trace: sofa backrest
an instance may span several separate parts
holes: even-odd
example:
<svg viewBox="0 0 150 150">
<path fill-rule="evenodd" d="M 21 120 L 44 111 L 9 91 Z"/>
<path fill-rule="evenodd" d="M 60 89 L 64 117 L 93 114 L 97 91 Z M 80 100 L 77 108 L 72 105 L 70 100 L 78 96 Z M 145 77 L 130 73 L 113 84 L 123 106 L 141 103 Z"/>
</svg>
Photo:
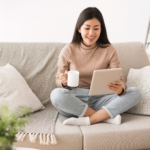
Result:
<svg viewBox="0 0 150 150">
<path fill-rule="evenodd" d="M 53 89 L 56 88 L 55 80 L 55 76 L 57 71 L 57 66 L 58 56 L 61 50 L 66 44 L 67 43 L 56 43 L 52 42 L 54 43 L 0 43 L 0 67 L 5 65 L 9 63 L 15 67 L 22 75 L 25 79 L 32 90 L 43 104 L 50 100 L 50 94 Z M 125 79 L 126 79 L 130 68 L 134 68 L 139 69 L 145 66 L 150 65 L 147 54 L 146 54 L 143 43 L 138 42 L 130 42 L 126 43 L 112 43 L 112 44 L 116 49 L 118 53 L 121 62 L 121 66 L 123 70 L 123 75 Z"/>
<path fill-rule="evenodd" d="M 44 104 L 50 100 L 50 94 L 53 89 L 56 88 L 55 81 L 55 75 L 57 71 L 57 64 L 58 56 L 61 50 L 65 45 L 64 43 L 0 43 L 0 66 L 3 66 L 9 63 L 15 67 L 22 75 L 32 90 L 42 103 Z"/>
<path fill-rule="evenodd" d="M 114 46 L 118 53 L 121 64 L 121 68 L 124 70 L 122 70 L 123 72 L 123 76 L 126 81 L 127 81 L 127 76 L 130 69 L 130 68 L 139 69 L 144 68 L 142 67 L 149 66 L 150 64 L 149 59 L 145 50 L 145 47 L 143 43 L 139 42 L 126 42 L 122 43 L 112 43 L 113 47 Z"/>
</svg>

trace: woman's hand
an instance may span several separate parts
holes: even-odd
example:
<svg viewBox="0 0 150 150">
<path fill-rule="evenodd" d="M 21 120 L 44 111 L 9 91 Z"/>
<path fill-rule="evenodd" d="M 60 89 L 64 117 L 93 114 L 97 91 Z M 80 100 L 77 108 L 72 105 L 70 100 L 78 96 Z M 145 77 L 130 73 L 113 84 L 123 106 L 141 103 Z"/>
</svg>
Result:
<svg viewBox="0 0 150 150">
<path fill-rule="evenodd" d="M 60 80 L 63 86 L 67 86 L 68 72 L 69 71 L 65 70 L 65 73 L 61 73 L 59 76 L 59 80 Z"/>
<path fill-rule="evenodd" d="M 113 82 L 109 84 L 108 83 L 108 88 L 116 93 L 117 95 L 122 93 L 123 90 L 122 85 L 119 81 L 115 81 L 117 82 Z"/>
</svg>

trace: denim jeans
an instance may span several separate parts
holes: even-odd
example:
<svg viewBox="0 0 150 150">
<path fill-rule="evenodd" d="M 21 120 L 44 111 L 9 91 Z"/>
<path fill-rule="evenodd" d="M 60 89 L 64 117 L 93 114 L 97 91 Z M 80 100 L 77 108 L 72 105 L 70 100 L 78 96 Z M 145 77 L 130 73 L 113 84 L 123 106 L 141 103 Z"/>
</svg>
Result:
<svg viewBox="0 0 150 150">
<path fill-rule="evenodd" d="M 100 110 L 102 108 L 109 114 L 110 118 L 113 118 L 119 114 L 125 112 L 134 106 L 139 103 L 142 98 L 141 92 L 138 88 L 134 87 L 127 88 L 125 91 L 125 93 L 123 96 L 119 96 L 116 94 L 103 95 L 93 96 L 89 96 L 89 89 L 78 87 L 74 88 L 72 88 L 72 90 L 61 88 L 57 88 L 52 91 L 50 95 L 52 105 L 57 109 L 60 114 L 66 117 L 83 117 L 86 112 L 88 107 L 89 107 L 96 111 Z"/>
</svg>

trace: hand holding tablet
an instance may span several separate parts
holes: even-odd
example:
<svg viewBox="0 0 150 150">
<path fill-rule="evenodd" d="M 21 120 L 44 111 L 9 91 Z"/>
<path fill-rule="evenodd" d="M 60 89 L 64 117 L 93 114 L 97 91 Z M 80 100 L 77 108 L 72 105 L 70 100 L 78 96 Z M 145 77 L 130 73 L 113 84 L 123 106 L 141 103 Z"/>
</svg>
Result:
<svg viewBox="0 0 150 150">
<path fill-rule="evenodd" d="M 117 94 L 121 94 L 123 89 L 122 86 L 122 85 L 118 80 L 117 82 L 113 82 L 109 84 L 108 83 L 108 87 L 111 91 L 112 90 Z"/>
<path fill-rule="evenodd" d="M 122 92 L 121 88 L 122 86 L 120 82 L 119 82 L 122 71 L 122 68 L 112 68 L 114 69 L 109 69 L 95 70 L 93 73 L 92 82 L 91 80 L 91 85 L 90 89 L 89 96 L 101 95 L 106 94 L 115 94 L 113 93 L 120 94 Z M 112 84 L 113 83 L 115 84 Z"/>
</svg>

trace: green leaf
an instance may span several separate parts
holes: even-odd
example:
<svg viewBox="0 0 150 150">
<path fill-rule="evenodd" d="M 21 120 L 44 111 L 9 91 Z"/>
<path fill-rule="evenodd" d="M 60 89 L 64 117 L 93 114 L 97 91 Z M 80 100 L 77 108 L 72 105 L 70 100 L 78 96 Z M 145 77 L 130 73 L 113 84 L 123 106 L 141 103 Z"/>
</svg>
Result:
<svg viewBox="0 0 150 150">
<path fill-rule="evenodd" d="M 18 131 L 20 131 L 24 132 L 24 128 L 26 123 L 29 121 L 28 116 L 29 115 L 31 114 L 32 110 L 31 108 L 27 108 L 23 106 L 21 106 L 17 107 L 14 111 L 9 111 L 8 106 L 6 103 L 3 103 L 0 107 L 0 145 L 6 144 L 10 143 L 11 145 L 14 141 L 15 143 L 15 136 Z M 19 116 L 21 117 L 18 117 Z"/>
</svg>

